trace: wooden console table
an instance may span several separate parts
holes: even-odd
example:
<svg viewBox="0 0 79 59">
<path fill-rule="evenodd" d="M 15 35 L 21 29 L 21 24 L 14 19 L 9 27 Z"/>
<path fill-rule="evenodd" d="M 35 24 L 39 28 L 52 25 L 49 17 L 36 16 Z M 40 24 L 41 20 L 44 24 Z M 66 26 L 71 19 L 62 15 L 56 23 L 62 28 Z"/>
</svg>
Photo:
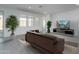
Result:
<svg viewBox="0 0 79 59">
<path fill-rule="evenodd" d="M 74 30 L 72 29 L 65 29 L 55 28 L 54 27 L 53 32 L 58 32 L 66 34 L 74 35 Z"/>
</svg>

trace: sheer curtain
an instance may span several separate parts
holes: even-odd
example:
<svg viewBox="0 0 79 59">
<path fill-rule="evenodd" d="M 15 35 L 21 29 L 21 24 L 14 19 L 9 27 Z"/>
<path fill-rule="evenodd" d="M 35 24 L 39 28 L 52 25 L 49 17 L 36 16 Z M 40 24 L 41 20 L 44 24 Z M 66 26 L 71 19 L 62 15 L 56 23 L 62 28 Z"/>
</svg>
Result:
<svg viewBox="0 0 79 59">
<path fill-rule="evenodd" d="M 3 16 L 4 15 L 0 14 L 0 31 L 4 30 L 3 29 Z"/>
</svg>

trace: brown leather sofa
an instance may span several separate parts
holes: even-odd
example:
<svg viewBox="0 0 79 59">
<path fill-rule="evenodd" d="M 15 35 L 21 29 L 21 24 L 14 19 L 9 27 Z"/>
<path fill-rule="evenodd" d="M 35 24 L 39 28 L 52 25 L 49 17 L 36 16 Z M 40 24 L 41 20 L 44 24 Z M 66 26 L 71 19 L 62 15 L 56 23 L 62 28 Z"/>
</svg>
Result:
<svg viewBox="0 0 79 59">
<path fill-rule="evenodd" d="M 52 53 L 59 54 L 63 52 L 64 50 L 64 39 L 53 36 L 50 35 L 37 33 L 27 32 L 27 34 L 25 36 L 26 41 L 28 42 L 34 47 L 43 53 L 47 53 L 48 54 Z"/>
</svg>

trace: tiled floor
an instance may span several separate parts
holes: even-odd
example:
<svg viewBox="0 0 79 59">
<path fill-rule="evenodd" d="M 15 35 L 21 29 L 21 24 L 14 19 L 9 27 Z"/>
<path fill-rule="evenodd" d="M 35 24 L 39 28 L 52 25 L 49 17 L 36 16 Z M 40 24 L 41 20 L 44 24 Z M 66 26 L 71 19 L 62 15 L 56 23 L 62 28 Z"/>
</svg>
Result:
<svg viewBox="0 0 79 59">
<path fill-rule="evenodd" d="M 8 41 L 1 43 L 0 44 L 0 54 L 39 54 L 41 53 L 32 47 L 31 46 L 31 45 L 27 43 L 23 40 L 22 41 L 23 37 L 20 36 L 19 38 L 12 39 Z M 73 52 L 73 54 L 77 52 L 77 47 L 70 46 L 65 44 L 64 52 L 62 53 L 67 54 L 72 54 Z"/>
<path fill-rule="evenodd" d="M 25 45 L 21 43 L 18 39 L 12 39 L 14 40 L 5 41 L 7 42 L 0 43 L 0 54 L 35 54 L 39 53 L 36 49 L 32 48 L 29 44 L 25 44 Z"/>
<path fill-rule="evenodd" d="M 65 44 L 64 51 L 63 53 L 66 54 L 76 54 L 77 50 L 77 47 L 72 46 L 68 45 Z"/>
</svg>

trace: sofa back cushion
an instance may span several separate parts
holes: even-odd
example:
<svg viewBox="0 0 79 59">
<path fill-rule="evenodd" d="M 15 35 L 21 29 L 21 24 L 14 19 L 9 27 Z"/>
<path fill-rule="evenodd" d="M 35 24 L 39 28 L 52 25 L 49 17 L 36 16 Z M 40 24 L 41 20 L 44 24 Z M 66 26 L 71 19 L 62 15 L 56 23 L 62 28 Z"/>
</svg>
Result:
<svg viewBox="0 0 79 59">
<path fill-rule="evenodd" d="M 28 32 L 27 35 L 27 41 L 34 44 L 38 45 L 40 47 L 44 48 L 49 51 L 53 51 L 52 52 L 56 50 L 54 48 L 56 47 L 54 45 L 57 43 L 56 38 L 57 37 L 49 37 L 48 35 L 48 37 L 44 35 L 33 33 Z"/>
</svg>

